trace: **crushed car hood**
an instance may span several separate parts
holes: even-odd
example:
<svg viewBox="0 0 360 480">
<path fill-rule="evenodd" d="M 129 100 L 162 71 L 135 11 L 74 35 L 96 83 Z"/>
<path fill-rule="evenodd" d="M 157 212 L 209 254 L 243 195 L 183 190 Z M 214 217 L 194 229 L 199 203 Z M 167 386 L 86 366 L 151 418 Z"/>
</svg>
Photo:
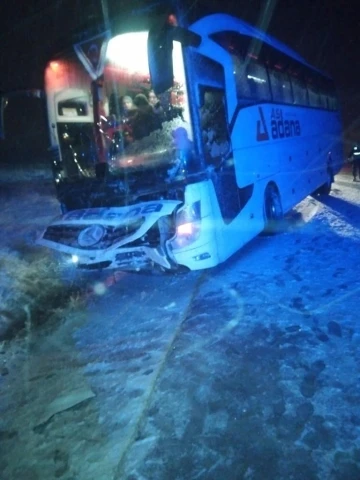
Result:
<svg viewBox="0 0 360 480">
<path fill-rule="evenodd" d="M 93 254 L 97 251 L 121 247 L 141 237 L 157 222 L 160 217 L 170 215 L 181 202 L 172 200 L 163 200 L 152 202 L 145 202 L 122 207 L 110 207 L 83 209 L 71 211 L 55 219 L 45 230 L 37 241 L 38 244 L 69 254 Z"/>
</svg>

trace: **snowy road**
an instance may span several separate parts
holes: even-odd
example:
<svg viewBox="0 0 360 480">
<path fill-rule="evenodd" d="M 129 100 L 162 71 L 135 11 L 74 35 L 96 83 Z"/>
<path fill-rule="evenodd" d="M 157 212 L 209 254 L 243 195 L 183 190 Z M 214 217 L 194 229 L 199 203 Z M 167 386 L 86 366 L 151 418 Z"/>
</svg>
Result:
<svg viewBox="0 0 360 480">
<path fill-rule="evenodd" d="M 87 279 L 93 294 L 84 295 L 71 311 L 36 328 L 28 321 L 26 334 L 2 345 L 3 374 L 0 378 L 0 464 L 1 480 L 48 480 L 58 478 L 65 480 L 187 480 L 191 479 L 302 480 L 355 480 L 360 478 L 360 414 L 359 361 L 360 330 L 356 322 L 360 289 L 358 270 L 360 242 L 360 183 L 351 183 L 351 176 L 346 171 L 337 177 L 331 197 L 322 200 L 309 197 L 289 215 L 285 232 L 275 237 L 259 237 L 224 265 L 210 271 L 178 276 L 158 276 L 118 274 Z M 27 219 L 36 218 L 34 222 L 25 221 L 19 231 L 29 240 L 54 208 L 54 202 L 49 200 L 50 211 L 43 213 L 44 198 L 27 192 L 26 205 Z M 7 198 L 3 228 L 12 240 L 16 234 L 11 227 L 11 198 Z M 77 275 L 72 282 L 84 285 Z"/>
</svg>

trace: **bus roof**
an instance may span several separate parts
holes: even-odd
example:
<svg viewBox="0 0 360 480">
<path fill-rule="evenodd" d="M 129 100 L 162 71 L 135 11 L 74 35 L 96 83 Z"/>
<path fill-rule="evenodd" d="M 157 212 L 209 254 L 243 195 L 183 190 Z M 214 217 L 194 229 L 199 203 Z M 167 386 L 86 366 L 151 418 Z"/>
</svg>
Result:
<svg viewBox="0 0 360 480">
<path fill-rule="evenodd" d="M 200 35 L 210 35 L 221 32 L 236 32 L 259 40 L 269 45 L 277 50 L 301 63 L 309 68 L 318 72 L 327 77 L 329 76 L 311 65 L 301 56 L 285 44 L 266 33 L 238 18 L 227 14 L 212 14 L 198 20 L 188 27 L 190 30 Z"/>
</svg>

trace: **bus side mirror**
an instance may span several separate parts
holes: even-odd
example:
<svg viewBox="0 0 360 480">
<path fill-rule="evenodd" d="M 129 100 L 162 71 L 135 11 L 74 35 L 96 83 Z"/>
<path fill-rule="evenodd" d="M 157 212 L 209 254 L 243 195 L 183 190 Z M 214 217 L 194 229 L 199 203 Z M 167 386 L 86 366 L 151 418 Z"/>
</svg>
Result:
<svg viewBox="0 0 360 480">
<path fill-rule="evenodd" d="M 183 47 L 194 46 L 199 46 L 201 42 L 201 37 L 197 34 L 186 29 L 166 23 L 156 24 L 150 29 L 148 36 L 148 57 L 151 85 L 156 94 L 162 93 L 172 87 L 174 81 L 172 52 L 173 50 L 173 41 L 177 41 L 181 43 Z"/>
<path fill-rule="evenodd" d="M 156 94 L 162 93 L 173 86 L 173 67 L 172 56 L 173 44 L 172 31 L 170 26 L 164 23 L 159 29 L 159 24 L 151 29 L 150 30 L 148 36 L 148 58 L 151 84 L 153 89 Z"/>
</svg>

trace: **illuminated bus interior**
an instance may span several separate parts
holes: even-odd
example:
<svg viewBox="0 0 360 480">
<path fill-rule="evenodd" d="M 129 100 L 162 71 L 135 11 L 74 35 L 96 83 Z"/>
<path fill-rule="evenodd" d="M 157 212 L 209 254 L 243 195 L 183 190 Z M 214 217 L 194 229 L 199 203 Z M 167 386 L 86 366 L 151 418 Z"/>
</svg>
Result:
<svg viewBox="0 0 360 480">
<path fill-rule="evenodd" d="M 55 158 L 54 165 L 57 183 L 67 179 L 103 176 L 105 172 L 108 177 L 126 180 L 125 188 L 130 188 L 133 182 L 138 190 L 140 176 L 142 185 L 153 183 L 152 173 L 156 175 L 156 183 L 169 182 L 184 177 L 188 172 L 190 160 L 194 157 L 193 148 L 193 135 L 191 127 L 181 46 L 178 42 L 174 42 L 173 52 L 174 83 L 172 88 L 157 96 L 151 89 L 147 53 L 147 31 L 119 35 L 111 39 L 108 44 L 103 75 L 93 82 L 77 59 L 72 58 L 50 63 L 46 75 L 46 82 L 48 93 L 55 104 L 50 107 L 50 113 L 56 120 L 56 132 L 50 132 L 57 135 L 61 160 L 57 165 Z M 138 172 L 144 170 L 148 171 L 146 177 Z M 99 163 L 107 166 L 99 167 Z"/>
</svg>

